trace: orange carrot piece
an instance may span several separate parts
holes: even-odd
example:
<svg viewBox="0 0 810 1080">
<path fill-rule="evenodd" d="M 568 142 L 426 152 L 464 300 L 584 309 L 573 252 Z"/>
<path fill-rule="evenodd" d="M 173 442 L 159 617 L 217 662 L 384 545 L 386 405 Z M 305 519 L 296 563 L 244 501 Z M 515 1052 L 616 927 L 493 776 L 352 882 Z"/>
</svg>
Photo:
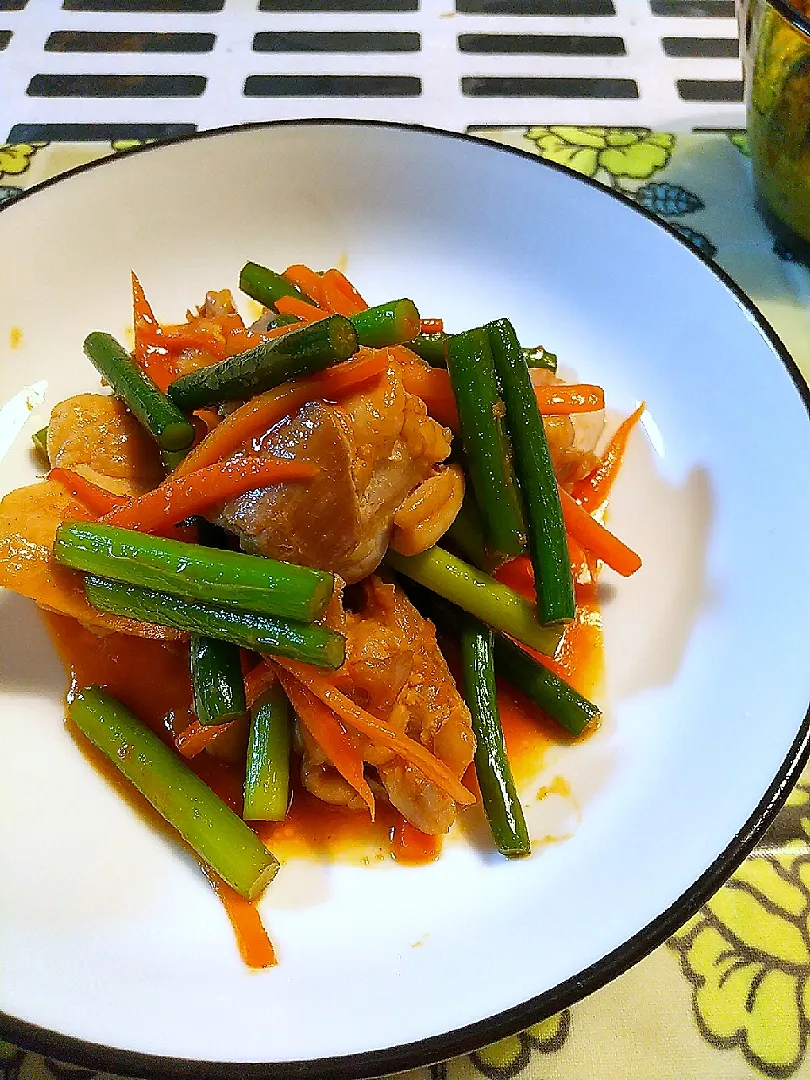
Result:
<svg viewBox="0 0 810 1080">
<path fill-rule="evenodd" d="M 262 336 L 263 340 L 268 340 L 276 338 L 301 328 L 305 324 L 304 320 L 299 322 L 273 327 L 266 331 Z"/>
<path fill-rule="evenodd" d="M 333 366 L 312 377 L 314 388 L 318 382 L 322 399 L 335 400 L 355 390 L 359 385 L 379 376 L 386 371 L 389 365 L 389 358 L 385 350 L 361 350 L 360 354 L 350 360 Z"/>
<path fill-rule="evenodd" d="M 143 339 L 146 344 L 161 346 L 169 350 L 178 351 L 189 348 L 205 350 L 218 359 L 224 359 L 227 354 L 224 337 L 209 330 L 189 324 L 179 324 L 175 325 L 162 325 L 154 330 L 144 330 Z"/>
<path fill-rule="evenodd" d="M 572 535 L 568 535 L 567 539 L 573 580 L 576 584 L 586 572 L 591 574 L 591 568 L 586 553 L 579 542 Z"/>
<path fill-rule="evenodd" d="M 249 967 L 255 969 L 264 969 L 277 965 L 277 960 L 274 949 L 255 904 L 241 896 L 208 867 L 203 865 L 202 869 L 224 907 L 234 931 L 239 951 L 243 961 Z"/>
<path fill-rule="evenodd" d="M 532 602 L 536 602 L 536 593 L 534 572 L 529 556 L 521 555 L 500 566 L 492 573 L 496 580 L 512 589 Z M 569 535 L 568 540 L 569 553 L 573 578 L 576 583 L 585 569 L 590 570 L 585 553 L 579 543 Z"/>
<path fill-rule="evenodd" d="M 154 343 L 154 336 L 159 328 L 156 318 L 137 275 L 131 271 L 133 300 L 134 358 L 136 363 L 156 384 L 161 391 L 165 392 L 169 384 L 176 376 L 173 361 L 164 348 Z"/>
<path fill-rule="evenodd" d="M 48 478 L 57 482 L 74 496 L 86 509 L 97 517 L 100 517 L 129 505 L 131 500 L 125 497 L 117 496 L 103 488 L 93 483 L 80 474 L 71 470 L 60 468 L 53 468 L 48 474 Z"/>
<path fill-rule="evenodd" d="M 368 808 L 373 821 L 375 816 L 375 802 L 373 793 L 364 775 L 364 763 L 359 750 L 353 745 L 339 719 L 325 703 L 320 700 L 286 671 L 279 670 L 279 678 L 297 716 L 340 774 L 361 797 Z"/>
<path fill-rule="evenodd" d="M 251 489 L 265 487 L 275 483 L 311 479 L 319 469 L 310 463 L 272 459 L 244 457 L 216 463 L 179 477 L 172 475 L 156 488 L 131 501 L 125 506 L 105 515 L 104 522 L 111 525 L 148 532 L 161 531 L 215 504 L 226 500 Z"/>
<path fill-rule="evenodd" d="M 599 465 L 587 476 L 575 484 L 572 493 L 575 499 L 588 511 L 598 508 L 607 500 L 623 459 L 630 435 L 644 412 L 646 405 L 643 401 L 619 426 L 611 439 Z"/>
<path fill-rule="evenodd" d="M 264 339 L 264 335 L 245 329 L 231 331 L 227 335 L 222 349 L 224 358 L 228 358 L 250 350 L 258 346 Z"/>
<path fill-rule="evenodd" d="M 192 758 L 204 750 L 215 741 L 217 737 L 223 733 L 230 727 L 230 723 L 215 725 L 202 725 L 195 717 L 186 728 L 175 737 L 174 742 L 176 748 L 183 757 Z"/>
<path fill-rule="evenodd" d="M 220 460 L 240 447 L 250 439 L 269 430 L 277 422 L 311 400 L 338 398 L 385 371 L 389 361 L 383 351 L 366 353 L 313 376 L 306 376 L 256 396 L 221 420 L 202 442 L 188 453 L 171 476 L 179 477 Z"/>
<path fill-rule="evenodd" d="M 386 724 L 361 708 L 309 666 L 285 659 L 274 658 L 276 664 L 293 674 L 295 678 L 338 715 L 345 722 L 375 742 L 392 750 L 406 762 L 419 770 L 460 805 L 471 805 L 476 801 L 475 797 L 450 770 L 447 766 L 418 742 L 391 730 Z"/>
<path fill-rule="evenodd" d="M 567 530 L 584 549 L 590 552 L 623 576 L 630 576 L 641 567 L 642 562 L 639 556 L 594 518 L 561 487 L 559 491 L 564 521 Z"/>
<path fill-rule="evenodd" d="M 422 398 L 432 416 L 440 422 L 454 430 L 458 430 L 458 419 L 455 400 L 447 371 L 441 368 L 431 368 L 411 363 L 403 372 L 403 381 L 406 390 Z M 555 415 L 588 412 L 604 408 L 604 392 L 600 387 L 584 384 L 561 384 L 553 386 L 539 385 L 534 387 L 539 410 L 542 415 Z"/>
<path fill-rule="evenodd" d="M 422 864 L 433 861 L 437 858 L 441 851 L 441 837 L 423 833 L 414 826 L 403 817 L 393 827 L 391 837 L 392 854 L 395 860 L 407 864 Z"/>
<path fill-rule="evenodd" d="M 439 368 L 432 368 L 413 363 L 403 369 L 402 376 L 405 390 L 419 397 L 424 401 L 429 413 L 441 424 L 457 432 L 459 424 L 455 399 L 447 371 Z"/>
<path fill-rule="evenodd" d="M 154 332 L 158 324 L 141 284 L 135 272 L 131 270 L 131 276 L 133 299 L 134 357 L 140 368 L 144 367 L 146 343 L 145 334 L 149 332 Z"/>
<path fill-rule="evenodd" d="M 356 306 L 358 311 L 366 310 L 369 306 L 352 282 L 338 269 L 333 268 L 326 272 L 338 288 L 342 290 L 344 295 L 352 299 Z"/>
<path fill-rule="evenodd" d="M 368 305 L 350 282 L 339 270 L 333 268 L 326 271 L 321 279 L 321 285 L 323 304 L 330 312 L 349 317 L 367 309 Z"/>
<path fill-rule="evenodd" d="M 355 313 L 355 309 L 351 300 L 345 296 L 341 290 L 337 288 L 331 280 L 327 280 L 327 276 L 325 273 L 322 287 L 323 303 L 325 309 L 332 314 L 337 314 L 348 317 Z"/>
<path fill-rule="evenodd" d="M 525 555 L 520 555 L 499 567 L 493 572 L 494 578 L 502 584 L 507 586 L 533 602 L 536 600 L 534 572 L 530 559 Z"/>
<path fill-rule="evenodd" d="M 545 385 L 541 384 L 533 386 L 540 413 L 544 415 L 564 415 L 597 411 L 605 408 L 604 390 L 600 387 L 589 384 L 567 384 Z"/>
<path fill-rule="evenodd" d="M 444 329 L 443 319 L 439 318 L 434 318 L 430 319 L 425 319 L 421 320 L 420 332 L 423 334 L 431 334 L 442 333 Z"/>
<path fill-rule="evenodd" d="M 232 453 L 254 436 L 268 430 L 283 417 L 294 412 L 311 398 L 304 388 L 294 382 L 290 382 L 253 398 L 223 418 L 198 445 L 191 450 L 172 473 L 172 477 L 177 478 L 212 464 Z"/>
<path fill-rule="evenodd" d="M 447 371 L 440 368 L 431 368 L 411 363 L 403 372 L 403 381 L 406 390 L 422 398 L 432 416 L 440 422 L 454 430 L 458 430 L 458 418 L 455 400 Z M 538 385 L 534 388 L 539 410 L 544 415 L 556 415 L 595 411 L 604 407 L 604 393 L 601 388 L 585 384 L 549 386 Z"/>
<path fill-rule="evenodd" d="M 133 299 L 134 327 L 137 341 L 138 330 L 153 329 L 158 328 L 158 323 L 152 308 L 147 299 L 142 286 L 135 272 L 131 271 Z"/>
<path fill-rule="evenodd" d="M 293 264 L 284 271 L 283 276 L 303 292 L 318 307 L 322 306 L 322 280 L 320 276 L 307 266 L 302 264 Z"/>
<path fill-rule="evenodd" d="M 209 409 L 200 409 L 193 415 L 205 425 L 207 431 L 211 431 L 215 427 L 221 422 L 221 417 L 216 411 Z"/>
<path fill-rule="evenodd" d="M 328 317 L 329 312 L 296 297 L 285 296 L 279 297 L 275 304 L 276 310 L 283 314 L 293 315 L 308 323 L 316 322 Z"/>
<path fill-rule="evenodd" d="M 273 668 L 262 660 L 244 676 L 244 685 L 247 708 L 251 709 L 260 696 L 272 687 L 277 680 L 277 676 Z"/>
</svg>

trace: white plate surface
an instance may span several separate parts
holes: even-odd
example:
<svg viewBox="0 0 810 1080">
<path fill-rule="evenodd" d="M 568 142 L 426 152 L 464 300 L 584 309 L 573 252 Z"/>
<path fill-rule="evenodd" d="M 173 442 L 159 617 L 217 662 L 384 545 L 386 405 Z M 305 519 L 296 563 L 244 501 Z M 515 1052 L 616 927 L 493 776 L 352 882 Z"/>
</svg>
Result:
<svg viewBox="0 0 810 1080">
<path fill-rule="evenodd" d="M 624 414 L 643 399 L 649 409 L 616 489 L 611 526 L 644 556 L 644 569 L 628 582 L 606 573 L 606 723 L 589 743 L 552 751 L 528 798 L 537 835 L 548 829 L 535 789 L 560 775 L 572 786 L 572 835 L 513 865 L 454 840 L 438 863 L 422 868 L 290 862 L 260 905 L 282 962 L 273 970 L 252 974 L 241 964 L 226 917 L 194 862 L 146 827 L 93 770 L 62 728 L 64 677 L 31 604 L 0 593 L 0 1009 L 8 1017 L 89 1042 L 145 1054 L 224 1063 L 313 1061 L 399 1047 L 479 1024 L 472 1033 L 350 1065 L 367 1072 L 441 1056 L 513 1029 L 594 986 L 657 942 L 664 924 L 626 945 L 679 898 L 743 832 L 730 857 L 740 858 L 774 780 L 791 772 L 810 694 L 808 549 L 810 430 L 806 408 L 782 359 L 740 299 L 695 254 L 644 215 L 579 178 L 502 149 L 436 133 L 382 126 L 293 124 L 219 134 L 129 155 L 52 185 L 0 213 L 0 299 L 0 403 L 44 379 L 43 396 L 0 463 L 0 492 L 34 479 L 29 437 L 63 396 L 98 386 L 80 345 L 90 328 L 122 335 L 130 321 L 129 270 L 136 268 L 160 316 L 177 319 L 211 287 L 235 287 L 242 263 L 344 265 L 371 302 L 406 294 L 453 329 L 509 314 L 523 340 L 549 344 L 582 379 L 603 384 L 612 408 Z M 582 987 L 554 990 L 596 963 Z M 481 1023 L 542 995 L 542 1001 L 498 1021 Z M 668 930 L 691 912 L 686 902 L 671 917 Z M 22 329 L 22 344 L 11 349 L 11 327 Z"/>
</svg>

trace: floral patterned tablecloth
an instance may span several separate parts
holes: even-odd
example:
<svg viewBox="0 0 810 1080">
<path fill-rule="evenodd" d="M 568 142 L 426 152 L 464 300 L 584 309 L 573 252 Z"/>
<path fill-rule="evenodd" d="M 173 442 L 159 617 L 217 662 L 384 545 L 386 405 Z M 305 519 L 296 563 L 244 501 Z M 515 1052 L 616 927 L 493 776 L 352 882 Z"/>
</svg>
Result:
<svg viewBox="0 0 810 1080">
<path fill-rule="evenodd" d="M 666 944 L 609 986 L 557 1016 L 475 1054 L 408 1074 L 409 1080 L 469 1080 L 483 1076 L 498 1080 L 571 1080 L 575 1078 L 665 1080 L 810 1077 L 810 776 L 807 772 L 767 835 L 730 881 Z M 753 209 L 744 134 L 677 135 L 640 129 L 545 126 L 474 131 L 476 135 L 523 149 L 568 166 L 622 192 L 677 227 L 696 246 L 715 259 L 751 297 L 782 338 L 806 377 L 810 378 L 810 272 L 776 244 Z M 14 198 L 21 189 L 94 158 L 126 150 L 132 142 L 0 146 L 0 200 Z M 101 1075 L 29 1054 L 0 1042 L 0 1080 L 41 1080 L 54 1077 L 93 1078 Z"/>
</svg>

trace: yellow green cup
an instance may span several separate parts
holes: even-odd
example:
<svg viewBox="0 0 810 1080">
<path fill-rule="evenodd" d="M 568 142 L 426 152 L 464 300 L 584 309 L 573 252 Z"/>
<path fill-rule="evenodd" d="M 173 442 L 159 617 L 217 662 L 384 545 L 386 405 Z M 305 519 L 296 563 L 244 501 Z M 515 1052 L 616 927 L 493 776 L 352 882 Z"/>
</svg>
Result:
<svg viewBox="0 0 810 1080">
<path fill-rule="evenodd" d="M 743 0 L 737 4 L 744 65 L 747 125 L 755 189 L 758 209 L 778 239 L 797 259 L 810 264 L 810 0 Z"/>
</svg>

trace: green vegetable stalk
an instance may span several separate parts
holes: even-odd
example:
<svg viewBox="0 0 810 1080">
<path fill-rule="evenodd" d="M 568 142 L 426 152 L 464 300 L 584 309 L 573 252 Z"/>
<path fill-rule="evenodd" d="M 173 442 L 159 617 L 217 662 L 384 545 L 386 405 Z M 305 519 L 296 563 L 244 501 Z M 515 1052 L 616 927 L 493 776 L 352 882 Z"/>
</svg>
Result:
<svg viewBox="0 0 810 1080">
<path fill-rule="evenodd" d="M 100 750 L 183 838 L 204 862 L 246 899 L 255 900 L 277 873 L 279 863 L 248 826 L 162 741 L 121 704 L 96 685 L 81 689 L 69 706 L 69 716 L 78 729 Z"/>
</svg>

